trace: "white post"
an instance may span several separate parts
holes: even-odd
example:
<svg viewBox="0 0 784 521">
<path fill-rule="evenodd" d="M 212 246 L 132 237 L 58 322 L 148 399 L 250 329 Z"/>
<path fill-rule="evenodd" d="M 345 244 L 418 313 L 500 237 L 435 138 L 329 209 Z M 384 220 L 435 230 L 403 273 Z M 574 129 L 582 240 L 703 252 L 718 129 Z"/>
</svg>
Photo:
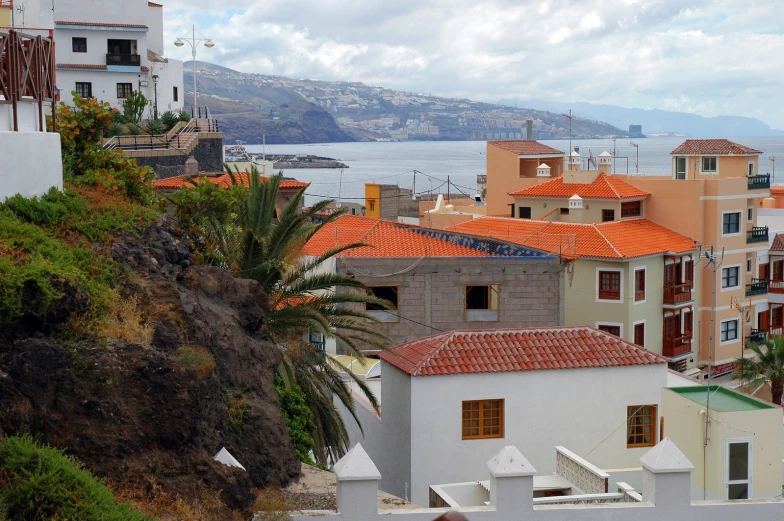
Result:
<svg viewBox="0 0 784 521">
<path fill-rule="evenodd" d="M 641 457 L 640 461 L 643 467 L 643 501 L 655 504 L 658 512 L 663 508 L 662 513 L 659 517 L 663 519 L 673 519 L 672 515 L 667 516 L 668 512 L 674 513 L 681 512 L 679 517 L 686 518 L 682 513 L 691 504 L 691 473 L 694 469 L 693 465 L 669 438 L 665 439 Z"/>
<path fill-rule="evenodd" d="M 196 50 L 197 44 L 195 36 L 195 23 L 193 26 L 192 55 L 193 61 L 193 75 L 194 93 L 193 116 L 194 120 L 197 116 L 196 112 L 197 100 L 197 85 L 196 76 L 197 72 L 196 61 Z"/>
<path fill-rule="evenodd" d="M 355 519 L 365 521 L 370 521 L 378 515 L 378 482 L 381 478 L 381 474 L 360 444 L 357 444 L 340 460 L 335 464 L 333 468 L 337 481 L 336 497 L 338 510 L 344 519 Z"/>
<path fill-rule="evenodd" d="M 537 472 L 515 446 L 504 446 L 496 456 L 487 463 L 491 473 L 490 488 L 490 504 L 495 507 L 497 512 L 511 515 L 510 519 L 519 517 L 520 513 L 533 510 L 533 476 Z M 523 518 L 527 517 L 524 513 Z"/>
</svg>

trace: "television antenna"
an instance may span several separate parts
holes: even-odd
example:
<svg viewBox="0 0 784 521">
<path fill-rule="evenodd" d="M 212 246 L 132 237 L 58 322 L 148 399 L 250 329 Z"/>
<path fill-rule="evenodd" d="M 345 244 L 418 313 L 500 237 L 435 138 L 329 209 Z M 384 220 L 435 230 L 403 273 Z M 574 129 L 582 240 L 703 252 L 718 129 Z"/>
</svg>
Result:
<svg viewBox="0 0 784 521">
<path fill-rule="evenodd" d="M 771 183 L 772 185 L 775 181 L 775 166 L 776 156 L 769 156 L 768 159 L 771 162 L 772 166 L 772 176 Z"/>
<path fill-rule="evenodd" d="M 22 21 L 20 25 L 25 26 L 25 16 L 26 6 L 23 4 L 21 4 L 17 6 L 16 10 L 21 16 Z M 14 25 L 13 21 L 11 25 Z"/>
<path fill-rule="evenodd" d="M 569 154 L 571 154 L 572 150 L 572 121 L 573 117 L 572 110 L 570 109 L 568 114 L 563 114 L 563 116 L 569 119 Z"/>
</svg>

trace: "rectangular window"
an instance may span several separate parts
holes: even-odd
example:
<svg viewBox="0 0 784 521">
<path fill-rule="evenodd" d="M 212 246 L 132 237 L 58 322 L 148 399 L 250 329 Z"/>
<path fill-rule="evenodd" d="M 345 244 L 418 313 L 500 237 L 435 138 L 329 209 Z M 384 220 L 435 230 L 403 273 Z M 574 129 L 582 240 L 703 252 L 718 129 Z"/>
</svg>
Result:
<svg viewBox="0 0 784 521">
<path fill-rule="evenodd" d="M 639 405 L 627 407 L 627 448 L 650 447 L 654 446 L 656 442 L 657 405 Z"/>
<path fill-rule="evenodd" d="M 772 261 L 772 280 L 779 281 L 784 280 L 784 261 Z"/>
<path fill-rule="evenodd" d="M 732 267 L 722 268 L 722 288 L 733 288 L 739 286 L 739 267 L 736 266 Z"/>
<path fill-rule="evenodd" d="M 465 316 L 467 321 L 498 321 L 500 285 L 494 284 L 492 285 L 469 285 L 465 287 Z"/>
<path fill-rule="evenodd" d="M 641 216 L 641 201 L 634 201 L 634 202 L 621 203 L 621 214 L 622 218 L 635 217 Z"/>
<path fill-rule="evenodd" d="M 620 288 L 621 280 L 621 272 L 599 271 L 599 299 L 604 300 L 620 300 L 621 298 Z"/>
<path fill-rule="evenodd" d="M 752 261 L 751 259 L 747 259 L 746 262 L 746 272 L 748 273 L 752 273 Z"/>
<path fill-rule="evenodd" d="M 176 87 L 173 87 L 173 100 L 174 102 L 178 102 L 178 97 L 179 99 L 178 92 L 178 87 L 174 86 Z"/>
<path fill-rule="evenodd" d="M 369 208 L 371 212 L 374 212 L 375 210 L 375 203 L 374 201 L 370 201 L 369 204 Z"/>
<path fill-rule="evenodd" d="M 753 207 L 748 207 L 747 210 L 747 219 L 749 222 L 753 221 Z"/>
<path fill-rule="evenodd" d="M 714 156 L 712 157 L 702 157 L 702 172 L 709 173 L 717 173 L 717 164 L 718 158 Z"/>
<path fill-rule="evenodd" d="M 639 346 L 644 347 L 645 343 L 645 323 L 642 323 L 634 325 L 634 343 Z"/>
<path fill-rule="evenodd" d="M 519 218 L 530 219 L 532 214 L 531 213 L 531 207 L 519 207 L 518 210 L 518 216 Z"/>
<path fill-rule="evenodd" d="M 693 283 L 694 264 L 694 260 L 689 260 L 685 262 L 684 274 L 684 278 L 685 282 L 689 283 Z"/>
<path fill-rule="evenodd" d="M 600 324 L 598 327 L 599 330 L 612 335 L 619 337 L 621 336 L 621 330 L 620 326 L 608 325 Z"/>
<path fill-rule="evenodd" d="M 645 300 L 645 269 L 635 270 L 635 301 L 637 302 Z"/>
<path fill-rule="evenodd" d="M 733 212 L 731 213 L 727 213 L 723 215 L 723 235 L 736 234 L 740 233 L 740 224 L 741 216 L 740 212 Z"/>
<path fill-rule="evenodd" d="M 133 88 L 131 83 L 117 83 L 117 99 L 125 99 L 129 97 L 133 92 Z"/>
<path fill-rule="evenodd" d="M 478 439 L 504 438 L 504 399 L 462 401 L 462 440 Z"/>
<path fill-rule="evenodd" d="M 689 337 L 691 339 L 693 328 L 693 316 L 692 311 L 687 311 L 684 313 L 683 324 L 684 335 Z"/>
<path fill-rule="evenodd" d="M 602 222 L 610 222 L 615 220 L 615 211 L 611 209 L 605 209 L 603 210 L 602 211 Z"/>
<path fill-rule="evenodd" d="M 726 499 L 731 500 L 747 499 L 751 497 L 752 471 L 752 445 L 751 440 L 727 440 L 725 453 Z"/>
<path fill-rule="evenodd" d="M 687 157 L 676 157 L 676 166 L 675 177 L 676 179 L 685 180 L 687 176 L 686 172 L 687 170 Z"/>
<path fill-rule="evenodd" d="M 87 53 L 87 39 L 80 37 L 72 37 L 72 51 L 75 53 Z"/>
<path fill-rule="evenodd" d="M 784 308 L 781 306 L 771 309 L 771 326 L 776 327 L 781 327 L 784 323 L 784 314 L 783 312 Z M 766 324 L 758 324 L 759 328 L 761 329 L 765 328 Z"/>
<path fill-rule="evenodd" d="M 368 303 L 365 304 L 366 312 L 377 319 L 382 322 L 397 322 L 399 319 L 399 292 L 400 288 L 397 286 L 376 286 L 368 288 L 372 295 L 380 299 L 388 301 L 391 305 L 391 309 L 385 309 L 379 305 Z"/>
<path fill-rule="evenodd" d="M 560 215 L 569 215 L 569 208 L 560 208 Z"/>
<path fill-rule="evenodd" d="M 76 82 L 76 86 L 75 90 L 78 95 L 84 98 L 92 98 L 92 82 Z"/>
<path fill-rule="evenodd" d="M 754 176 L 754 165 L 753 163 L 749 163 L 748 168 L 748 175 L 749 177 Z"/>
<path fill-rule="evenodd" d="M 721 342 L 726 342 L 736 340 L 738 339 L 738 320 L 730 320 L 721 323 Z"/>
</svg>

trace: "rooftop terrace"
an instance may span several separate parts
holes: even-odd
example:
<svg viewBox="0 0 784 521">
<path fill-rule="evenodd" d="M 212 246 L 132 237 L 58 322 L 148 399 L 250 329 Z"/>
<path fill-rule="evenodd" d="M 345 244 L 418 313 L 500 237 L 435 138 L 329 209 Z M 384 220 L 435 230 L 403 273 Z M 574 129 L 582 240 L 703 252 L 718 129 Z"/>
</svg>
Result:
<svg viewBox="0 0 784 521">
<path fill-rule="evenodd" d="M 668 390 L 675 393 L 700 405 L 705 405 L 707 400 L 708 392 L 710 393 L 710 408 L 720 413 L 729 412 L 740 412 L 758 410 L 774 409 L 775 406 L 756 399 L 746 395 L 718 385 L 714 385 L 709 387 L 682 387 L 668 388 Z"/>
</svg>

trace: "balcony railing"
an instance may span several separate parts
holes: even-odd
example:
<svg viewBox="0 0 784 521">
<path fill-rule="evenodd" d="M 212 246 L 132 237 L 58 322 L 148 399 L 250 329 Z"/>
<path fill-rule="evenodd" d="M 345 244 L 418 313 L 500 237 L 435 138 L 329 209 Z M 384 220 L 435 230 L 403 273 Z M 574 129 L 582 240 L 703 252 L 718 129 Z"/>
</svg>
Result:
<svg viewBox="0 0 784 521">
<path fill-rule="evenodd" d="M 770 189 L 770 174 L 765 174 L 761 175 L 748 176 L 748 190 L 765 189 Z"/>
<path fill-rule="evenodd" d="M 765 340 L 767 335 L 767 331 L 759 329 L 751 329 L 749 334 L 747 338 L 747 342 L 752 342 L 762 346 Z"/>
<path fill-rule="evenodd" d="M 107 66 L 140 66 L 140 55 L 136 54 L 110 54 L 112 53 L 106 55 L 106 62 Z"/>
<path fill-rule="evenodd" d="M 663 355 L 667 357 L 674 357 L 686 354 L 691 352 L 691 341 L 692 337 L 691 333 L 687 333 L 680 336 L 672 338 L 663 338 Z"/>
<path fill-rule="evenodd" d="M 746 289 L 745 293 L 746 297 L 749 297 L 768 293 L 768 279 L 752 279 L 752 283 L 746 285 Z"/>
<path fill-rule="evenodd" d="M 754 227 L 747 231 L 747 244 L 755 243 L 768 242 L 769 235 L 769 231 L 767 226 L 763 227 Z"/>
<path fill-rule="evenodd" d="M 678 304 L 692 300 L 692 296 L 691 291 L 693 287 L 693 282 L 687 282 L 687 283 L 671 286 L 664 287 L 663 302 L 666 304 Z"/>
<path fill-rule="evenodd" d="M 772 280 L 769 282 L 768 293 L 775 293 L 784 294 L 784 280 Z"/>
</svg>

